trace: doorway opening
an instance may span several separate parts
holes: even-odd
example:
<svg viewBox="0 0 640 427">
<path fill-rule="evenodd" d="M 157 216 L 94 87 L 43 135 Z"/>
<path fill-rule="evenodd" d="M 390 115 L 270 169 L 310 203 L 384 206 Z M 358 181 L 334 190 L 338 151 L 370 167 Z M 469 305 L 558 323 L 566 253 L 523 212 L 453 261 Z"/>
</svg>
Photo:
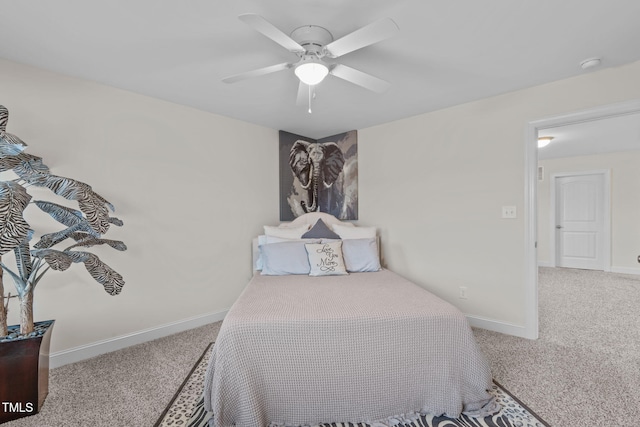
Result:
<svg viewBox="0 0 640 427">
<path fill-rule="evenodd" d="M 564 126 L 623 116 L 640 113 L 640 99 L 629 102 L 610 105 L 570 114 L 542 119 L 529 122 L 526 130 L 525 147 L 525 211 L 524 215 L 525 229 L 525 325 L 524 337 L 533 339 L 538 338 L 538 247 L 539 242 L 538 229 L 538 185 L 539 173 L 543 173 L 538 164 L 538 135 L 549 129 Z"/>
</svg>

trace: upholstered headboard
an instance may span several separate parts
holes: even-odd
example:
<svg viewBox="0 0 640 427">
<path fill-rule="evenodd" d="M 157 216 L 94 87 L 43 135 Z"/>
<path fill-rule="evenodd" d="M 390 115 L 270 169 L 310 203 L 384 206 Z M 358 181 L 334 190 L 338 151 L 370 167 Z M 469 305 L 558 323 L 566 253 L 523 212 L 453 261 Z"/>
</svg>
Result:
<svg viewBox="0 0 640 427">
<path fill-rule="evenodd" d="M 283 223 L 279 226 L 284 227 L 295 227 L 300 225 L 305 224 L 312 226 L 316 223 L 318 219 L 322 219 L 323 222 L 329 226 L 336 224 L 351 226 L 353 226 L 353 223 L 344 222 L 338 219 L 334 216 L 330 214 L 322 212 L 310 212 L 302 215 L 298 217 L 291 222 L 287 223 Z"/>
</svg>

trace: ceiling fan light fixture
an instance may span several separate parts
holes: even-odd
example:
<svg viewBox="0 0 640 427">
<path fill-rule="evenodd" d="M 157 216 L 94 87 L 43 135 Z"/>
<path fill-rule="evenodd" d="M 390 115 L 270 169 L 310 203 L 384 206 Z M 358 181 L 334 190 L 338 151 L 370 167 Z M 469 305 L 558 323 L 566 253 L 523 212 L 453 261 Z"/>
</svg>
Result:
<svg viewBox="0 0 640 427">
<path fill-rule="evenodd" d="M 538 137 L 538 148 L 542 148 L 547 146 L 554 138 L 555 137 L 548 136 Z"/>
<path fill-rule="evenodd" d="M 301 62 L 296 66 L 294 71 L 297 77 L 304 83 L 310 86 L 318 84 L 328 75 L 329 71 L 328 67 L 317 59 L 311 58 L 303 58 Z"/>
</svg>

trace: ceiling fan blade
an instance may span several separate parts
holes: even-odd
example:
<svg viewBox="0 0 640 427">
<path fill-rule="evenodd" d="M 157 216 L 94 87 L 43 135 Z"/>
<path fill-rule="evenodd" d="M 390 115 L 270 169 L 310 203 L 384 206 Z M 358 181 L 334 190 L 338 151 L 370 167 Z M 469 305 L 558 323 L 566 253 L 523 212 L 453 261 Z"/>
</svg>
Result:
<svg viewBox="0 0 640 427">
<path fill-rule="evenodd" d="M 226 83 L 234 83 L 246 79 L 260 76 L 284 70 L 291 68 L 294 65 L 290 63 L 282 63 L 254 70 L 234 75 L 224 78 L 222 81 Z"/>
<path fill-rule="evenodd" d="M 243 14 L 238 16 L 239 19 L 256 30 L 274 41 L 293 53 L 297 53 L 301 54 L 305 53 L 305 49 L 299 44 L 261 16 L 256 14 Z"/>
<path fill-rule="evenodd" d="M 372 91 L 379 93 L 386 91 L 390 87 L 390 83 L 387 82 L 371 75 L 341 64 L 337 64 L 328 72 L 332 75 Z"/>
<path fill-rule="evenodd" d="M 325 46 L 324 50 L 327 56 L 335 58 L 362 48 L 389 38 L 399 32 L 399 28 L 395 22 L 389 18 L 384 19 L 374 22 L 334 41 Z"/>
</svg>

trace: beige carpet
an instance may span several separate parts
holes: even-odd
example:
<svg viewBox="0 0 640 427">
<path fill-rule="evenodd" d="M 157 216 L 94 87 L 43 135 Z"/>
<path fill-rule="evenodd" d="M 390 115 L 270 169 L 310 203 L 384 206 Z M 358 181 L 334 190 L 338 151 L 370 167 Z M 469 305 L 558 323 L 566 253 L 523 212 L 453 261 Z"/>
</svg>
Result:
<svg viewBox="0 0 640 427">
<path fill-rule="evenodd" d="M 561 427 L 603 426 L 612 427 L 636 425 L 635 416 L 640 404 L 640 277 L 586 271 L 542 268 L 540 272 L 540 340 L 532 341 L 481 330 L 474 331 L 479 342 L 491 362 L 495 379 L 520 399 L 552 426 Z M 2 427 L 123 427 L 152 426 L 174 395 L 208 343 L 215 340 L 221 323 L 217 323 L 52 370 L 50 380 L 50 393 L 40 414 L 7 423 Z"/>
<path fill-rule="evenodd" d="M 485 353 L 491 361 L 494 378 L 522 400 L 552 426 L 563 427 L 601 426 L 616 427 L 637 425 L 635 418 L 640 407 L 640 276 L 625 275 L 583 270 L 542 268 L 539 272 L 539 303 L 540 337 L 536 342 L 482 330 L 474 331 Z"/>
<path fill-rule="evenodd" d="M 219 322 L 178 334 L 51 370 L 49 394 L 39 414 L 2 424 L 2 427 L 133 427 L 152 426 L 182 383 L 208 343 L 214 341 L 221 323 Z"/>
</svg>

